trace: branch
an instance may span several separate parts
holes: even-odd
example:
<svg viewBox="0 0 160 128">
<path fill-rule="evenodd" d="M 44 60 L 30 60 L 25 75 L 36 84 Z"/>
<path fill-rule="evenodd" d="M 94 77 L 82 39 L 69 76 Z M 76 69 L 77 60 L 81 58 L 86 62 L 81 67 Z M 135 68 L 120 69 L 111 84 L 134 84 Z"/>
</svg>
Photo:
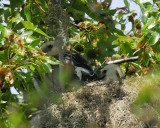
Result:
<svg viewBox="0 0 160 128">
<path fill-rule="evenodd" d="M 45 13 L 45 11 L 36 0 L 34 0 L 35 2 L 38 6 L 40 10 L 44 13 Z"/>
<path fill-rule="evenodd" d="M 112 64 L 119 64 L 127 62 L 132 62 L 138 60 L 138 56 L 134 56 L 136 57 L 133 57 L 122 59 L 111 61 L 107 62 L 106 66 L 107 65 Z M 100 65 L 98 66 L 94 69 L 93 74 L 94 74 L 99 70 L 100 70 L 105 63 L 108 59 L 107 57 L 104 62 Z"/>
<path fill-rule="evenodd" d="M 84 31 L 89 32 L 88 30 L 82 27 L 80 27 L 76 24 L 72 23 L 71 24 L 81 30 L 86 30 Z"/>
<path fill-rule="evenodd" d="M 108 62 L 107 65 L 112 64 L 119 64 L 127 62 L 132 62 L 138 60 L 138 56 L 134 56 L 136 57 L 133 57 L 122 59 L 111 61 Z"/>
</svg>

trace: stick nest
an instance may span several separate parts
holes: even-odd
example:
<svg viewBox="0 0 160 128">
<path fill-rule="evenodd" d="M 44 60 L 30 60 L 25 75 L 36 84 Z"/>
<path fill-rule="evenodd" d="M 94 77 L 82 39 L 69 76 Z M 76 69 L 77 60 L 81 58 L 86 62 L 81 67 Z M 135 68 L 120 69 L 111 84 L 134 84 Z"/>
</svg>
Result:
<svg viewBox="0 0 160 128">
<path fill-rule="evenodd" d="M 132 113 L 131 112 L 130 106 L 134 101 L 138 95 L 139 89 L 140 91 L 140 86 L 141 82 L 143 82 L 141 78 L 131 78 L 127 80 L 124 80 L 122 85 L 119 84 L 119 82 L 114 82 L 113 84 L 107 85 L 103 85 L 98 82 L 93 82 L 86 85 L 75 91 L 64 93 L 62 97 L 63 102 L 64 103 L 60 105 L 52 104 L 46 109 L 42 111 L 41 112 L 38 116 L 39 116 L 39 125 L 37 126 L 34 125 L 35 121 L 30 120 L 33 124 L 33 127 L 37 128 L 94 128 L 142 128 L 144 127 L 144 123 L 138 119 L 138 117 Z M 37 118 L 37 116 L 33 118 Z"/>
</svg>

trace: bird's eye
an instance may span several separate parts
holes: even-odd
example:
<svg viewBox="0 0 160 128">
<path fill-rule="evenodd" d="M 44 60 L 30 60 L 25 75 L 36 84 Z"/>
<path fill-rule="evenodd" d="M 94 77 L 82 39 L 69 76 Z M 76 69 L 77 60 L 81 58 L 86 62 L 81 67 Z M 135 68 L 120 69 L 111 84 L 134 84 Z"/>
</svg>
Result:
<svg viewBox="0 0 160 128">
<path fill-rule="evenodd" d="M 107 70 L 105 70 L 101 73 L 103 74 L 106 74 Z"/>
<path fill-rule="evenodd" d="M 51 49 L 53 46 L 54 45 L 48 45 L 47 47 Z"/>
</svg>

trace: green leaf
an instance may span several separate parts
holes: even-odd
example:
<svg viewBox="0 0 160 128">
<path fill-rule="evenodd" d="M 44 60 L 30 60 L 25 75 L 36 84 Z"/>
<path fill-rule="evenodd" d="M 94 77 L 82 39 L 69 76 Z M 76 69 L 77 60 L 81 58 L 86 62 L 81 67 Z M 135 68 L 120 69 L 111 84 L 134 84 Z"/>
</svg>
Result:
<svg viewBox="0 0 160 128">
<path fill-rule="evenodd" d="M 30 9 L 30 5 L 29 3 L 25 9 L 24 7 L 24 14 L 25 14 L 28 21 L 31 21 L 31 14 Z"/>
<path fill-rule="evenodd" d="M 9 37 L 12 33 L 10 29 L 8 29 L 1 24 L 0 25 L 0 31 L 4 37 Z"/>
<path fill-rule="evenodd" d="M 107 8 L 107 14 L 109 15 L 113 15 L 118 11 L 115 9 L 108 10 Z"/>
<path fill-rule="evenodd" d="M 0 51 L 0 61 L 5 62 L 7 60 L 8 56 L 8 51 Z"/>
<path fill-rule="evenodd" d="M 28 21 L 22 21 L 24 20 L 21 21 L 25 28 L 28 29 L 33 30 L 38 33 L 43 35 L 49 38 L 50 37 L 46 34 L 40 29 L 35 26 L 34 25 L 32 22 Z"/>
<path fill-rule="evenodd" d="M 10 6 L 12 10 L 13 10 L 18 7 L 18 8 L 24 4 L 24 0 L 20 0 L 14 1 L 16 0 L 10 0 Z"/>
<path fill-rule="evenodd" d="M 119 45 L 119 41 L 117 40 L 116 40 L 112 42 L 114 45 Z"/>
<path fill-rule="evenodd" d="M 160 37 L 160 34 L 156 32 L 154 32 L 153 31 L 152 36 L 149 41 L 149 45 L 155 45 L 158 41 Z"/>
<path fill-rule="evenodd" d="M 11 8 L 7 7 L 3 7 L 2 14 L 1 13 L 2 21 L 5 21 L 6 22 L 8 17 L 11 15 Z"/>
<path fill-rule="evenodd" d="M 127 7 L 128 8 L 129 8 L 129 4 L 130 5 L 128 1 L 129 0 L 123 0 L 125 4 Z"/>
<path fill-rule="evenodd" d="M 15 31 L 19 30 L 24 29 L 24 25 L 20 22 L 14 26 L 13 31 Z"/>
<path fill-rule="evenodd" d="M 25 21 L 21 20 L 21 21 L 25 28 L 33 30 L 37 29 L 36 28 L 33 23 L 32 23 L 29 21 Z"/>
<path fill-rule="evenodd" d="M 37 69 L 41 75 L 45 73 L 51 73 L 52 72 L 52 68 L 51 68 L 50 64 L 42 62 L 43 61 L 36 60 L 35 63 L 37 67 Z"/>
<path fill-rule="evenodd" d="M 30 43 L 30 46 L 35 47 L 39 45 L 40 41 L 40 39 L 37 39 L 33 41 Z"/>
<path fill-rule="evenodd" d="M 20 13 L 17 13 L 16 16 L 11 19 L 12 23 L 16 22 L 18 25 L 19 21 L 20 23 L 22 19 Z"/>
<path fill-rule="evenodd" d="M 86 0 L 80 0 L 83 2 L 81 3 L 86 3 Z"/>
<path fill-rule="evenodd" d="M 140 4 L 143 4 L 149 2 L 153 2 L 153 0 L 139 0 Z"/>
<path fill-rule="evenodd" d="M 117 29 L 115 29 L 115 31 L 118 35 L 122 36 L 126 36 L 125 35 L 121 30 Z"/>
<path fill-rule="evenodd" d="M 5 28 L 1 23 L 0 26 L 0 30 L 3 34 L 5 30 Z"/>
<path fill-rule="evenodd" d="M 11 36 L 12 34 L 11 30 L 6 28 L 5 31 L 4 36 L 9 38 L 10 34 Z"/>
<path fill-rule="evenodd" d="M 25 38 L 25 39 L 27 43 L 31 43 L 35 40 L 37 40 L 37 38 L 33 36 L 28 36 L 26 37 Z"/>
<path fill-rule="evenodd" d="M 36 60 L 34 63 L 36 64 L 36 68 L 40 74 L 41 76 L 41 72 L 42 74 L 46 72 L 45 71 L 42 64 L 39 60 Z"/>
<path fill-rule="evenodd" d="M 132 49 L 129 43 L 124 43 L 120 45 L 120 49 L 122 50 L 123 54 L 127 54 L 132 55 L 133 53 L 132 54 Z"/>
<path fill-rule="evenodd" d="M 38 28 L 35 29 L 36 32 L 45 36 L 49 38 L 49 36 L 40 29 Z"/>
<path fill-rule="evenodd" d="M 16 105 L 15 101 L 13 104 L 12 102 L 12 109 L 10 111 L 11 113 L 8 119 L 9 119 L 9 121 L 12 125 L 11 124 L 12 128 L 24 127 L 22 128 L 28 127 L 27 122 L 27 120 L 26 116 L 23 111 L 20 107 L 20 105 Z"/>
<path fill-rule="evenodd" d="M 160 1 L 155 2 L 158 4 L 158 8 L 160 8 Z"/>
<path fill-rule="evenodd" d="M 153 25 L 154 27 L 156 20 L 155 18 L 151 18 L 143 27 L 143 30 L 150 26 L 152 28 L 150 25 Z"/>
<path fill-rule="evenodd" d="M 43 66 L 45 70 L 47 73 L 51 73 L 52 72 L 52 68 L 50 64 L 46 63 L 43 63 Z"/>
<path fill-rule="evenodd" d="M 148 19 L 148 12 L 144 12 L 143 14 L 142 12 L 142 17 L 141 17 L 143 24 L 146 24 Z"/>
<path fill-rule="evenodd" d="M 30 70 L 34 72 L 35 71 L 35 67 L 32 65 L 28 65 Z"/>
<path fill-rule="evenodd" d="M 128 40 L 128 36 L 119 36 L 120 41 L 124 41 L 124 42 Z"/>
<path fill-rule="evenodd" d="M 157 22 L 154 22 L 148 26 L 148 29 L 151 29 L 157 25 Z"/>
<path fill-rule="evenodd" d="M 42 59 L 46 61 L 46 62 L 50 64 L 55 65 L 59 64 L 62 65 L 62 63 L 54 58 L 50 56 L 49 57 L 47 56 L 42 56 Z"/>
<path fill-rule="evenodd" d="M 3 62 L 1 60 L 0 62 L 0 66 L 2 66 Z"/>
<path fill-rule="evenodd" d="M 148 3 L 144 3 L 145 10 L 148 12 L 150 12 L 152 10 L 153 6 L 152 4 L 147 2 Z"/>
<path fill-rule="evenodd" d="M 32 35 L 34 31 L 32 30 L 25 30 L 21 36 L 23 37 L 27 36 L 31 36 Z"/>
</svg>

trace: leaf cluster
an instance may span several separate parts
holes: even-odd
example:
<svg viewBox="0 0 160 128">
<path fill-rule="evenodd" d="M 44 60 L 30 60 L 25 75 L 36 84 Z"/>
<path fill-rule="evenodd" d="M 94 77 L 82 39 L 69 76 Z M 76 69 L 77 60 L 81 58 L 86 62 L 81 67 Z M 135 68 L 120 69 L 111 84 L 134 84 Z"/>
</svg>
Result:
<svg viewBox="0 0 160 128">
<path fill-rule="evenodd" d="M 1 109 L 0 116 L 0 127 L 28 127 L 27 118 L 23 111 L 23 107 L 27 105 L 20 96 L 23 97 L 28 93 L 35 90 L 32 79 L 35 77 L 40 77 L 42 80 L 46 73 L 51 73 L 52 71 L 51 65 L 60 64 L 55 58 L 46 56 L 46 53 L 42 52 L 40 48 L 44 40 L 42 40 L 43 37 L 50 38 L 44 31 L 46 29 L 42 27 L 44 26 L 38 27 L 40 21 L 40 17 L 38 20 L 38 15 L 35 19 L 36 14 L 34 13 L 39 11 L 32 11 L 31 9 L 35 10 L 34 6 L 35 6 L 36 2 L 30 1 L 24 3 L 24 0 L 16 2 L 11 0 L 9 5 L 1 5 L 3 6 L 0 10 L 1 15 L 0 20 L 2 24 L 0 24 L 0 111 Z M 13 86 L 20 95 L 16 95 L 11 93 L 11 89 Z M 39 16 L 41 16 L 40 12 Z M 25 122 L 23 123 L 20 122 Z"/>
</svg>

